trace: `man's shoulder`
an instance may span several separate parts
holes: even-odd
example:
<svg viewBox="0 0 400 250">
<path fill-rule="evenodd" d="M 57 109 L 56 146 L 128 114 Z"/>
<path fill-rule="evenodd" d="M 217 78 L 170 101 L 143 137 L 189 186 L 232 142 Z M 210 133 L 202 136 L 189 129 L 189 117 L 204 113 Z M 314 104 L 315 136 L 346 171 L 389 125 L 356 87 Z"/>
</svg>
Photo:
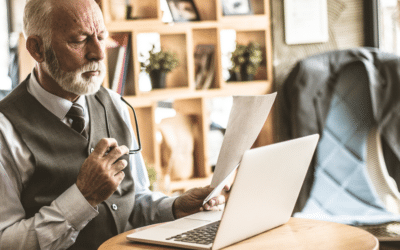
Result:
<svg viewBox="0 0 400 250">
<path fill-rule="evenodd" d="M 5 108 L 9 108 L 10 106 L 14 106 L 15 103 L 21 101 L 21 98 L 24 98 L 24 94 L 27 93 L 28 93 L 26 86 L 29 80 L 29 75 L 27 79 L 26 79 L 22 82 L 13 90 L 6 96 L 0 101 L 0 110 Z"/>
<path fill-rule="evenodd" d="M 121 98 L 121 96 L 117 93 L 116 92 L 111 90 L 107 88 L 101 87 L 99 91 L 102 92 L 102 93 L 107 95 L 107 93 L 112 100 L 114 104 L 114 105 L 119 106 L 120 106 Z"/>
<path fill-rule="evenodd" d="M 115 106 L 117 110 L 121 113 L 123 112 L 124 108 L 124 104 L 121 99 L 121 95 L 107 88 L 101 87 L 99 91 L 102 92 L 103 95 L 107 95 L 111 98 L 112 102 Z"/>
<path fill-rule="evenodd" d="M 110 97 L 114 100 L 112 101 L 117 100 L 119 101 L 121 96 L 119 94 L 112 90 L 107 88 L 102 87 L 100 88 L 104 91 L 105 90 L 110 96 Z"/>
</svg>

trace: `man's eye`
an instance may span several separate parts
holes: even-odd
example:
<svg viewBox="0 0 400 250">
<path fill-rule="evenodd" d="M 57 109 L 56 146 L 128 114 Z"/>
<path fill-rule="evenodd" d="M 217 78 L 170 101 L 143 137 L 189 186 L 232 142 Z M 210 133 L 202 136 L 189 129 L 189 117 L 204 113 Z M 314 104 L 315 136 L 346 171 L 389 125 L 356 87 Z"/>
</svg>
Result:
<svg viewBox="0 0 400 250">
<path fill-rule="evenodd" d="M 74 42 L 72 43 L 80 44 L 85 42 L 87 40 L 85 39 L 77 39 L 72 41 Z"/>
</svg>

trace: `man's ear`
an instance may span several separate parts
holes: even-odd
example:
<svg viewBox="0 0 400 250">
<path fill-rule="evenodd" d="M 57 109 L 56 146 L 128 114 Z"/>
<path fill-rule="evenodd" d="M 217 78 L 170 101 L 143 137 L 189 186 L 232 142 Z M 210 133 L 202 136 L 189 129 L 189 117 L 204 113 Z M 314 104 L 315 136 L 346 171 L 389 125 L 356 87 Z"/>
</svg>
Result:
<svg viewBox="0 0 400 250">
<path fill-rule="evenodd" d="M 34 35 L 33 36 L 29 36 L 26 41 L 26 47 L 32 57 L 39 63 L 43 62 L 45 57 L 44 54 L 44 50 L 43 41 L 41 37 Z"/>
</svg>

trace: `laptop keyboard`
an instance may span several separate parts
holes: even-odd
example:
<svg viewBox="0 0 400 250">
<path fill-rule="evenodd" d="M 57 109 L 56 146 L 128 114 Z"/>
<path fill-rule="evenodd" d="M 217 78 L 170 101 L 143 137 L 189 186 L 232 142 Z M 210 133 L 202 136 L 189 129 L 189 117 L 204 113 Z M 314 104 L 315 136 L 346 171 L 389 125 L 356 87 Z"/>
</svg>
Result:
<svg viewBox="0 0 400 250">
<path fill-rule="evenodd" d="M 180 242 L 194 243 L 207 245 L 211 243 L 213 243 L 220 221 L 217 221 L 206 225 L 174 236 L 168 238 L 165 240 L 182 241 Z"/>
</svg>

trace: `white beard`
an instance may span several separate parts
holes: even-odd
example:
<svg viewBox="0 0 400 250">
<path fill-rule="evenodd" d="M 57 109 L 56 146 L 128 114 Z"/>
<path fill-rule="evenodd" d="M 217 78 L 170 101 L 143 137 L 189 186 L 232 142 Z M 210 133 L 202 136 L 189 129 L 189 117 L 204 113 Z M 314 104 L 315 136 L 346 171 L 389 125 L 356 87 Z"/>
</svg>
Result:
<svg viewBox="0 0 400 250">
<path fill-rule="evenodd" d="M 47 72 L 59 85 L 62 89 L 68 92 L 78 95 L 90 95 L 96 93 L 100 88 L 105 76 L 105 65 L 103 61 L 95 62 L 91 62 L 74 71 L 70 72 L 66 72 L 60 69 L 59 64 L 54 51 L 52 47 L 50 46 L 45 49 L 45 57 L 44 68 Z M 89 71 L 99 71 L 99 75 L 86 78 L 84 78 L 82 74 Z"/>
</svg>

